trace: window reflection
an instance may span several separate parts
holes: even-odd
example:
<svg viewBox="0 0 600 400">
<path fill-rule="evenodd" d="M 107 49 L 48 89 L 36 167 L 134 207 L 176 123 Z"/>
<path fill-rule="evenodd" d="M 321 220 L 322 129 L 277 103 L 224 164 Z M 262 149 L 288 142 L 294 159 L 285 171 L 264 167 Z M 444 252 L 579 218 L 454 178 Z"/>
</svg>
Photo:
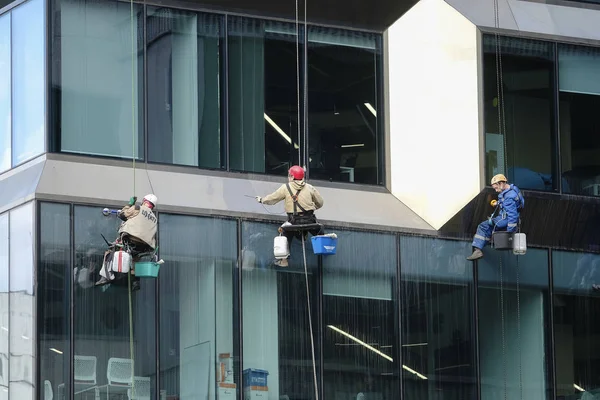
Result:
<svg viewBox="0 0 600 400">
<path fill-rule="evenodd" d="M 256 369 L 267 371 L 268 399 L 275 399 L 314 399 L 314 376 L 308 315 L 308 308 L 301 242 L 293 241 L 290 251 L 292 255 L 286 268 L 273 266 L 273 238 L 277 233 L 277 225 L 248 222 L 242 222 L 242 266 L 243 270 L 242 283 L 243 325 L 243 370 Z M 306 248 L 308 279 L 310 294 L 313 331 L 316 357 L 319 353 L 319 343 L 316 323 L 317 319 L 318 293 L 316 277 L 317 257 L 313 254 L 309 242 Z M 244 386 L 244 390 L 260 399 L 260 392 Z M 318 380 L 321 372 L 316 370 Z"/>
<path fill-rule="evenodd" d="M 600 255 L 554 251 L 553 256 L 554 286 L 554 311 L 555 358 L 557 389 L 557 398 L 572 400 L 579 399 L 596 398 L 600 392 L 600 360 L 597 337 L 600 332 L 600 325 L 597 317 L 600 313 L 600 291 L 593 290 L 592 285 L 600 285 Z"/>
<path fill-rule="evenodd" d="M 339 242 L 344 244 L 338 248 L 336 256 L 323 257 L 323 319 L 324 398 L 330 399 L 351 398 L 359 398 L 361 392 L 364 399 L 383 400 L 394 400 L 400 398 L 398 381 L 400 373 L 396 356 L 400 339 L 396 330 L 396 264 L 397 266 L 395 236 L 371 233 L 337 231 Z"/>
<path fill-rule="evenodd" d="M 479 282 L 478 293 L 478 310 L 481 393 L 483 399 L 509 398 L 546 399 L 552 398 L 552 386 L 550 376 L 549 318 L 548 279 L 548 251 L 529 248 L 525 256 L 515 256 L 509 251 L 500 251 L 485 247 L 484 258 L 478 261 Z"/>
<path fill-rule="evenodd" d="M 33 203 L 31 202 L 9 211 L 9 242 L 10 266 L 9 274 L 10 296 L 10 318 L 9 322 L 10 338 L 10 377 L 9 398 L 14 399 L 25 399 L 34 398 L 34 373 L 35 325 L 34 272 L 33 259 Z"/>
<path fill-rule="evenodd" d="M 70 298 L 69 294 L 70 262 L 70 209 L 69 205 L 42 203 L 40 207 L 40 237 L 37 273 L 39 302 L 40 322 L 38 326 L 40 375 L 38 386 L 39 399 L 56 398 L 60 400 L 65 400 L 65 388 L 69 379 L 69 358 L 70 354 L 69 341 L 69 320 Z"/>
<path fill-rule="evenodd" d="M 475 330 L 473 324 L 474 296 L 472 265 L 464 259 L 471 245 L 467 243 L 412 237 L 401 237 L 402 305 L 402 352 L 404 391 L 405 398 L 426 399 L 449 399 L 464 400 L 477 398 L 477 373 L 475 357 Z"/>
<path fill-rule="evenodd" d="M 10 12 L 0 16 L 0 173 L 11 168 L 11 164 L 11 17 Z"/>
<path fill-rule="evenodd" d="M 203 14 L 165 8 L 148 7 L 146 23 L 148 69 L 148 148 L 150 161 L 173 164 L 179 164 L 212 168 L 220 168 L 223 164 L 221 145 L 222 141 L 220 125 L 220 84 L 221 24 L 222 16 Z"/>
<path fill-rule="evenodd" d="M 74 285 L 74 384 L 75 400 L 83 399 L 98 394 L 127 396 L 127 392 L 131 387 L 131 365 L 134 360 L 135 391 L 139 390 L 140 397 L 147 397 L 157 398 L 154 392 L 156 373 L 156 338 L 155 297 L 156 281 L 152 279 L 141 279 L 140 290 L 132 291 L 133 351 L 132 361 L 130 347 L 130 332 L 129 295 L 126 281 L 99 287 L 93 285 L 99 278 L 98 273 L 106 246 L 101 234 L 109 240 L 114 240 L 120 221 L 114 217 L 103 217 L 101 207 L 74 207 L 75 264 L 73 273 Z"/>
<path fill-rule="evenodd" d="M 139 4 L 134 5 L 134 17 L 132 22 L 129 4 L 114 1 L 98 2 L 67 0 L 58 0 L 59 20 L 54 30 L 53 45 L 53 64 L 60 69 L 54 74 L 53 89 L 58 93 L 60 116 L 60 151 L 108 156 L 131 158 L 133 154 L 133 141 L 136 141 L 136 157 L 143 157 L 143 143 L 142 139 L 143 125 L 143 9 Z M 132 48 L 131 22 L 137 38 Z M 134 112 L 132 101 L 132 91 L 136 94 Z M 137 56 L 132 60 L 132 49 Z M 132 71 L 135 75 L 132 83 Z"/>
<path fill-rule="evenodd" d="M 562 173 L 564 178 L 570 184 L 562 190 L 567 193 L 571 193 L 595 196 L 600 196 L 600 163 L 598 159 L 600 152 L 600 141 L 598 137 L 600 126 L 600 118 L 596 111 L 600 106 L 600 50 L 595 48 L 566 45 L 559 45 L 559 68 L 560 130 Z"/>
<path fill-rule="evenodd" d="M 9 236 L 8 213 L 0 214 L 0 400 L 8 400 L 9 378 L 9 284 Z"/>
<path fill-rule="evenodd" d="M 239 361 L 234 337 L 237 327 L 234 323 L 234 274 L 237 257 L 237 224 L 232 220 L 161 214 L 159 222 L 159 229 L 161 257 L 165 262 L 160 271 L 160 391 L 168 398 L 197 398 L 213 400 L 235 400 L 240 386 L 239 376 L 234 378 L 234 363 Z"/>
<path fill-rule="evenodd" d="M 45 17 L 43 0 L 30 0 L 12 11 L 12 94 L 13 98 L 12 111 L 13 144 L 12 162 L 13 166 L 21 163 L 42 153 L 45 148 L 45 98 L 42 94 L 46 92 L 45 88 Z"/>
<path fill-rule="evenodd" d="M 486 183 L 494 175 L 500 173 L 506 174 L 510 182 L 514 183 L 522 189 L 529 189 L 551 191 L 558 187 L 553 171 L 553 160 L 554 148 L 553 139 L 554 91 L 556 90 L 554 82 L 554 47 L 551 43 L 508 37 L 500 37 L 500 47 L 503 69 L 502 79 L 504 98 L 504 116 L 500 123 L 504 125 L 505 137 L 499 128 L 499 108 L 496 65 L 496 42 L 494 37 L 485 35 L 484 40 L 484 95 L 486 162 Z"/>
<path fill-rule="evenodd" d="M 290 166 L 299 162 L 298 150 L 303 146 L 299 142 L 298 125 L 299 115 L 298 107 L 296 33 L 294 25 L 275 21 L 265 21 L 241 18 L 232 18 L 229 23 L 229 71 L 230 161 L 232 169 L 278 175 L 286 175 Z M 302 42 L 299 53 L 302 54 Z"/>
<path fill-rule="evenodd" d="M 379 129 L 380 125 L 377 118 L 379 94 L 377 88 L 380 81 L 378 67 L 381 51 L 375 35 L 358 32 L 352 32 L 320 27 L 310 27 L 308 33 L 308 50 L 307 69 L 308 79 L 308 112 L 310 159 L 310 173 L 312 178 L 372 184 L 382 184 L 382 173 L 379 169 L 381 155 L 378 146 L 380 139 Z"/>
</svg>

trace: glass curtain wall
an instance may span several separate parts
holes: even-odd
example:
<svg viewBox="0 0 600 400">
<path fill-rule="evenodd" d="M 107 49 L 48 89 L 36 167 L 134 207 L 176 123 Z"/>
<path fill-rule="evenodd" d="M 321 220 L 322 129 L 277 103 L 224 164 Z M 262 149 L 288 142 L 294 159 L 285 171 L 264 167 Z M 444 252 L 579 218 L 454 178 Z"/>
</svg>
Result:
<svg viewBox="0 0 600 400">
<path fill-rule="evenodd" d="M 401 292 L 402 300 L 401 311 L 403 380 L 404 398 L 409 399 L 462 400 L 477 399 L 477 381 L 474 300 L 474 280 L 472 264 L 464 258 L 470 247 L 469 243 L 414 237 L 400 237 L 400 246 L 402 283 Z"/>
<path fill-rule="evenodd" d="M 151 162 L 197 166 L 205 168 L 220 168 L 224 166 L 223 144 L 220 116 L 220 74 L 223 36 L 222 27 L 222 16 L 159 7 L 148 7 L 146 19 L 146 38 L 148 69 L 148 157 Z"/>
<path fill-rule="evenodd" d="M 376 233 L 343 231 L 337 230 L 339 247 L 336 255 L 323 257 L 323 307 L 322 311 L 323 337 L 323 399 L 367 399 L 394 400 L 400 398 L 400 366 L 398 360 L 400 333 L 397 328 L 398 303 L 397 292 L 397 255 L 396 236 Z"/>
<path fill-rule="evenodd" d="M 94 397 L 129 396 L 131 391 L 132 371 L 139 398 L 157 398 L 154 390 L 156 383 L 156 279 L 140 279 L 139 289 L 131 290 L 131 315 L 129 311 L 129 298 L 127 278 L 101 287 L 95 286 L 106 246 L 102 234 L 108 241 L 114 241 L 120 222 L 115 216 L 104 217 L 101 207 L 74 206 L 74 266 L 73 270 L 74 344 L 74 400 L 80 400 L 90 396 Z M 133 344 L 130 340 L 130 325 L 133 332 Z M 131 354 L 130 345 L 134 346 Z"/>
<path fill-rule="evenodd" d="M 482 399 L 522 398 L 532 400 L 552 399 L 551 361 L 552 352 L 549 335 L 551 330 L 549 300 L 548 250 L 528 248 L 526 255 L 516 256 L 509 251 L 498 251 L 486 247 L 483 258 L 477 262 L 479 275 L 478 290 L 478 311 L 481 393 Z"/>
<path fill-rule="evenodd" d="M 600 49 L 588 47 L 558 44 L 559 76 L 559 110 L 562 178 L 569 183 L 563 190 L 563 192 L 593 196 L 600 196 L 600 139 L 597 134 L 600 128 L 600 118 L 596 111 L 600 106 Z"/>
<path fill-rule="evenodd" d="M 501 112 L 498 90 L 498 76 L 496 68 L 496 38 L 486 34 L 483 41 L 484 56 L 484 113 L 486 157 L 486 181 L 488 185 L 492 176 L 499 173 L 505 174 L 511 183 L 514 183 L 522 189 L 552 191 L 558 188 L 556 176 L 553 171 L 556 164 L 554 136 L 554 95 L 556 88 L 554 81 L 554 47 L 553 43 L 508 37 L 500 37 L 500 47 L 503 68 L 502 81 L 502 89 L 504 96 L 504 113 Z"/>
<path fill-rule="evenodd" d="M 301 150 L 303 143 L 300 137 L 302 114 L 298 107 L 302 102 L 302 81 L 298 91 L 298 56 L 303 54 L 302 31 L 300 31 L 300 40 L 298 52 L 295 24 L 233 17 L 228 19 L 229 71 L 229 95 L 230 169 L 286 176 L 290 165 L 302 163 Z"/>
<path fill-rule="evenodd" d="M 45 77 L 46 56 L 45 51 L 45 0 L 29 0 L 0 16 L 0 173 L 29 160 L 44 152 L 45 148 L 45 98 L 42 94 L 46 92 Z"/>
<path fill-rule="evenodd" d="M 600 255 L 559 251 L 554 251 L 552 255 L 554 286 L 554 311 L 555 361 L 557 389 L 557 399 L 573 400 L 578 399 L 594 399 L 600 395 L 600 357 L 598 336 L 600 332 L 600 324 L 597 319 L 600 312 L 600 291 L 594 289 L 594 285 L 600 285 Z"/>
<path fill-rule="evenodd" d="M 160 324 L 160 397 L 170 399 L 183 399 L 236 400 L 241 381 L 234 371 L 239 362 L 239 350 L 235 340 L 239 328 L 235 321 L 234 287 L 237 258 L 237 225 L 235 220 L 162 214 L 159 218 L 160 252 L 165 264 L 161 267 L 159 276 L 160 298 L 159 320 Z"/>
<path fill-rule="evenodd" d="M 307 69 L 308 97 L 308 124 L 310 155 L 310 173 L 312 178 L 337 181 L 354 182 L 369 184 L 384 184 L 381 167 L 382 155 L 380 146 L 382 122 L 376 116 L 381 116 L 382 108 L 379 103 L 381 94 L 379 90 L 381 79 L 380 73 L 381 47 L 378 35 L 321 27 L 308 27 Z"/>
<path fill-rule="evenodd" d="M 314 373 L 320 382 L 319 360 L 316 359 L 317 369 L 313 368 L 309 318 L 309 309 L 311 314 L 316 358 L 320 353 L 320 342 L 318 338 L 318 307 L 319 301 L 317 257 L 313 254 L 309 243 L 306 243 L 307 270 L 310 301 L 307 297 L 307 284 L 305 277 L 301 242 L 295 239 L 291 244 L 289 266 L 284 268 L 275 266 L 273 252 L 273 238 L 278 235 L 276 225 L 254 222 L 242 222 L 242 261 L 243 349 L 243 380 L 244 398 L 266 398 L 270 400 L 287 399 L 315 399 Z M 266 387 L 258 387 L 246 382 L 252 370 L 266 371 Z"/>
<path fill-rule="evenodd" d="M 10 311 L 9 322 L 9 352 L 10 356 L 9 377 L 9 399 L 34 399 L 36 385 L 34 376 L 36 332 L 35 328 L 36 324 L 34 284 L 34 267 L 33 263 L 34 245 L 33 225 L 34 217 L 33 201 L 14 209 L 9 212 L 9 306 Z"/>
<path fill-rule="evenodd" d="M 9 310 L 9 213 L 0 214 L 0 400 L 8 400 L 9 392 L 9 363 L 10 359 L 9 344 L 9 318 L 10 314 Z"/>
<path fill-rule="evenodd" d="M 67 0 L 53 0 L 54 16 L 52 43 L 53 69 L 52 96 L 54 103 L 54 126 L 60 133 L 60 151 L 65 152 L 127 158 L 133 158 L 134 149 L 137 158 L 143 158 L 143 56 L 144 42 L 143 7 L 135 3 L 132 16 L 129 3 L 114 1 L 102 2 Z"/>
<path fill-rule="evenodd" d="M 11 13 L 8 12 L 0 16 L 0 173 L 1 173 L 11 168 L 11 127 L 11 106 L 12 102 L 11 95 Z"/>
<path fill-rule="evenodd" d="M 46 91 L 45 78 L 45 53 L 46 33 L 45 0 L 30 0 L 11 11 L 12 45 L 12 109 L 12 166 L 18 165 L 44 152 L 45 146 L 45 95 Z"/>
<path fill-rule="evenodd" d="M 38 260 L 37 268 L 38 294 L 38 307 L 40 316 L 38 320 L 39 348 L 39 366 L 40 386 L 38 390 L 39 399 L 47 400 L 55 398 L 61 400 L 67 399 L 65 388 L 68 388 L 70 363 L 70 292 L 72 279 L 71 254 L 71 209 L 69 205 L 63 204 L 42 203 L 40 206 Z"/>
</svg>

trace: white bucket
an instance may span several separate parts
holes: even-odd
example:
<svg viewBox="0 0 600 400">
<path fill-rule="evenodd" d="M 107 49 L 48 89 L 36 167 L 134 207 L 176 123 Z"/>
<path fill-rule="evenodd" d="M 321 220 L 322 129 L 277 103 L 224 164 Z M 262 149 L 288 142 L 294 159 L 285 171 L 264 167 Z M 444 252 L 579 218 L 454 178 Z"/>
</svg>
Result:
<svg viewBox="0 0 600 400">
<path fill-rule="evenodd" d="M 513 243 L 513 254 L 518 255 L 522 255 L 526 254 L 527 249 L 526 240 L 526 234 L 522 233 L 516 233 L 514 234 Z"/>
<path fill-rule="evenodd" d="M 131 255 L 124 251 L 118 251 L 114 253 L 114 254 L 111 262 L 109 268 L 112 272 L 127 273 L 129 272 L 131 265 Z"/>
<path fill-rule="evenodd" d="M 274 254 L 275 258 L 280 259 L 284 259 L 288 257 L 289 255 L 288 241 L 286 237 L 284 236 L 278 236 L 274 238 Z"/>
</svg>

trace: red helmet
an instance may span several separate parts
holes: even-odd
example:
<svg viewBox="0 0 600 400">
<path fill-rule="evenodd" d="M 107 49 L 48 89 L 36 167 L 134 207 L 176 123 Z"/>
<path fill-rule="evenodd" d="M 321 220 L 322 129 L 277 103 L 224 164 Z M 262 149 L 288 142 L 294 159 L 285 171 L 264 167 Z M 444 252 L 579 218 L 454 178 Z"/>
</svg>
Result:
<svg viewBox="0 0 600 400">
<path fill-rule="evenodd" d="M 290 168 L 288 174 L 294 178 L 294 180 L 300 180 L 304 179 L 304 171 L 302 167 L 295 165 Z"/>
</svg>

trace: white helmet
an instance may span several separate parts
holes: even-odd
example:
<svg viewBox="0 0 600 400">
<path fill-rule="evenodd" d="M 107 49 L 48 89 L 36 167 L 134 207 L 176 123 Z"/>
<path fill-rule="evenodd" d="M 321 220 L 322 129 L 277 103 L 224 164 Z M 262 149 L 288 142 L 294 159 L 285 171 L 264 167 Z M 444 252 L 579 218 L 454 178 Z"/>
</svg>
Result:
<svg viewBox="0 0 600 400">
<path fill-rule="evenodd" d="M 143 199 L 143 201 L 147 201 L 153 204 L 154 207 L 158 206 L 157 205 L 157 200 L 158 202 L 157 196 L 156 196 L 153 194 L 147 194 Z"/>
</svg>

